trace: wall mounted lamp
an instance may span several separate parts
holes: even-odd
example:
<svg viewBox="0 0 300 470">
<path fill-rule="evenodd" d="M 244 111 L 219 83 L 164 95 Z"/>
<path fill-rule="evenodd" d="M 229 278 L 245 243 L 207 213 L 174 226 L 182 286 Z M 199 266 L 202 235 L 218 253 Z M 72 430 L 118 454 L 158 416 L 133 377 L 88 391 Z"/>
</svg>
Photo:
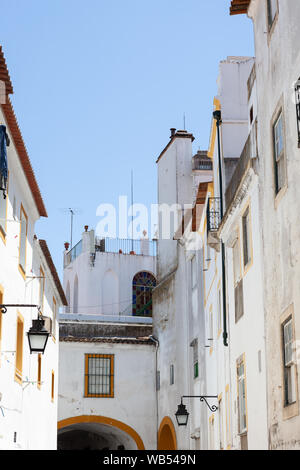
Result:
<svg viewBox="0 0 300 470">
<path fill-rule="evenodd" d="M 45 322 L 42 316 L 39 305 L 23 304 L 0 304 L 0 310 L 2 314 L 7 313 L 8 308 L 38 308 L 38 319 L 32 321 L 32 326 L 27 333 L 30 351 L 30 354 L 35 353 L 44 354 L 44 353 L 50 332 L 46 330 L 44 326 Z"/>
<path fill-rule="evenodd" d="M 176 419 L 179 426 L 186 426 L 188 421 L 189 414 L 187 410 L 185 405 L 183 403 L 183 399 L 186 398 L 199 398 L 201 402 L 205 402 L 207 406 L 210 410 L 212 412 L 216 412 L 219 408 L 215 405 L 209 405 L 207 399 L 216 399 L 219 397 L 215 396 L 182 396 L 181 398 L 181 402 L 178 406 L 177 412 L 175 414 Z"/>
</svg>

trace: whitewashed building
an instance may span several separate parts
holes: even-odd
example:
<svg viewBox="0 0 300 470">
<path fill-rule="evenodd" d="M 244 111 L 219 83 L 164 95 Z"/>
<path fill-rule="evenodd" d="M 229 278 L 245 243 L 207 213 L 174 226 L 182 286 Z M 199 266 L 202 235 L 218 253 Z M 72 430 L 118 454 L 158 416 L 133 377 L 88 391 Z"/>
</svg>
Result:
<svg viewBox="0 0 300 470">
<path fill-rule="evenodd" d="M 256 92 L 257 98 L 258 172 L 260 219 L 257 227 L 260 231 L 262 242 L 262 260 L 263 272 L 262 287 L 264 294 L 264 308 L 266 331 L 267 397 L 268 411 L 268 445 L 270 449 L 300 449 L 299 387 L 299 351 L 300 323 L 299 314 L 300 304 L 299 281 L 300 277 L 299 248 L 300 235 L 298 222 L 299 214 L 298 206 L 300 173 L 299 156 L 300 129 L 299 96 L 300 56 L 299 46 L 300 28 L 300 5 L 298 0 L 249 0 L 242 2 L 234 0 L 231 3 L 231 14 L 247 14 L 253 22 L 256 62 Z"/>
<path fill-rule="evenodd" d="M 0 68 L 1 92 L 0 122 L 2 129 L 6 132 L 8 177 L 6 189 L 4 179 L 1 177 L 1 186 L 5 191 L 0 190 L 0 306 L 0 382 L 0 450 L 13 449 L 31 450 L 44 449 L 56 449 L 57 437 L 57 395 L 58 373 L 58 332 L 57 315 L 59 307 L 67 303 L 46 242 L 35 237 L 35 223 L 41 217 L 48 216 L 40 192 L 13 109 L 9 96 L 13 91 L 2 50 L 0 47 Z M 44 355 L 31 354 L 26 334 L 32 326 L 32 322 L 37 319 L 39 308 L 45 319 L 45 324 L 50 334 Z"/>
<path fill-rule="evenodd" d="M 117 240 L 99 239 L 86 226 L 80 242 L 68 252 L 68 244 L 64 256 L 64 283 L 70 307 L 65 313 L 60 315 L 60 347 L 58 432 L 58 449 L 64 449 L 131 450 L 156 449 L 157 409 L 155 386 L 156 352 L 157 344 L 152 335 L 152 292 L 156 282 L 155 243 L 146 239 L 138 240 Z"/>
</svg>

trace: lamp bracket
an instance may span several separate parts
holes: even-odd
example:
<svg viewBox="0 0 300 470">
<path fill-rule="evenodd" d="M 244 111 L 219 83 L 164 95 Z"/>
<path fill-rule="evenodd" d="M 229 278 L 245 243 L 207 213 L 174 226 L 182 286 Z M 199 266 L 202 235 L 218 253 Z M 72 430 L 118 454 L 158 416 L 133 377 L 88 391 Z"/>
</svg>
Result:
<svg viewBox="0 0 300 470">
<path fill-rule="evenodd" d="M 218 409 L 219 408 L 215 405 L 210 405 L 207 400 L 208 399 L 218 399 L 218 396 L 214 395 L 215 396 L 206 396 L 200 395 L 202 396 L 182 396 L 181 399 L 181 403 L 183 403 L 183 398 L 199 398 L 201 402 L 205 402 L 207 406 L 210 410 L 212 412 L 216 412 Z"/>
<path fill-rule="evenodd" d="M 37 308 L 38 310 L 39 317 L 42 317 L 41 310 L 40 306 L 35 304 L 0 304 L 0 312 L 3 314 L 7 313 L 7 309 L 15 307 L 16 308 Z"/>
</svg>

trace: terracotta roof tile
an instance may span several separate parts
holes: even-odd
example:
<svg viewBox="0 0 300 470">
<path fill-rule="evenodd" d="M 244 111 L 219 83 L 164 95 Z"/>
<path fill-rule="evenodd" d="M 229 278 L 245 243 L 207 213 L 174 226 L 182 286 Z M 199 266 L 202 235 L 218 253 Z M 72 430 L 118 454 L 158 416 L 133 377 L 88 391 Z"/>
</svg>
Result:
<svg viewBox="0 0 300 470">
<path fill-rule="evenodd" d="M 54 264 L 49 250 L 47 244 L 45 240 L 39 240 L 39 244 L 43 253 L 51 273 L 56 286 L 61 298 L 63 305 L 67 306 L 68 304 L 65 294 L 63 289 L 58 275 Z"/>
<path fill-rule="evenodd" d="M 6 94 L 12 94 L 13 92 L 13 88 L 8 70 L 4 56 L 2 49 L 2 47 L 0 44 L 0 80 L 4 82 L 5 84 L 6 90 Z"/>
<path fill-rule="evenodd" d="M 59 337 L 61 342 L 69 342 L 92 343 L 109 343 L 114 344 L 112 343 L 119 344 L 149 344 L 154 345 L 153 341 L 148 337 L 133 338 L 119 337 L 82 337 L 67 336 L 63 337 Z"/>
<path fill-rule="evenodd" d="M 13 93 L 13 89 L 6 63 L 2 49 L 0 45 L 0 80 L 4 80 L 6 87 L 6 103 L 1 105 L 7 124 L 15 146 L 23 169 L 37 207 L 40 216 L 48 217 L 45 207 L 34 173 L 27 151 L 13 108 L 13 107 L 8 95 Z"/>
<path fill-rule="evenodd" d="M 242 14 L 246 14 L 248 10 L 251 0 L 232 0 L 231 3 L 230 9 L 230 13 L 231 15 Z"/>
</svg>

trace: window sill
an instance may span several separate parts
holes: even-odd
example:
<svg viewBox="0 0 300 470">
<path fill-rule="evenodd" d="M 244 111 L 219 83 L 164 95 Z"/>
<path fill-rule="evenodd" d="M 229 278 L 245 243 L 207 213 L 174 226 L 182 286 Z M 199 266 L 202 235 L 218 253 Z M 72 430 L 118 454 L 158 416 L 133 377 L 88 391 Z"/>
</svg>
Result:
<svg viewBox="0 0 300 470">
<path fill-rule="evenodd" d="M 275 197 L 274 206 L 275 210 L 277 210 L 278 206 L 280 203 L 285 194 L 286 194 L 288 187 L 286 183 L 279 191 L 276 195 Z"/>
<path fill-rule="evenodd" d="M 285 421 L 290 419 L 299 415 L 299 408 L 297 400 L 296 402 L 292 403 L 288 405 L 284 406 L 283 411 L 283 420 Z"/>
<path fill-rule="evenodd" d="M 26 274 L 21 265 L 19 263 L 18 269 L 20 273 L 24 280 L 25 282 L 26 278 Z"/>
<path fill-rule="evenodd" d="M 0 238 L 3 242 L 5 246 L 6 244 L 6 234 L 2 227 L 0 227 Z"/>
</svg>

